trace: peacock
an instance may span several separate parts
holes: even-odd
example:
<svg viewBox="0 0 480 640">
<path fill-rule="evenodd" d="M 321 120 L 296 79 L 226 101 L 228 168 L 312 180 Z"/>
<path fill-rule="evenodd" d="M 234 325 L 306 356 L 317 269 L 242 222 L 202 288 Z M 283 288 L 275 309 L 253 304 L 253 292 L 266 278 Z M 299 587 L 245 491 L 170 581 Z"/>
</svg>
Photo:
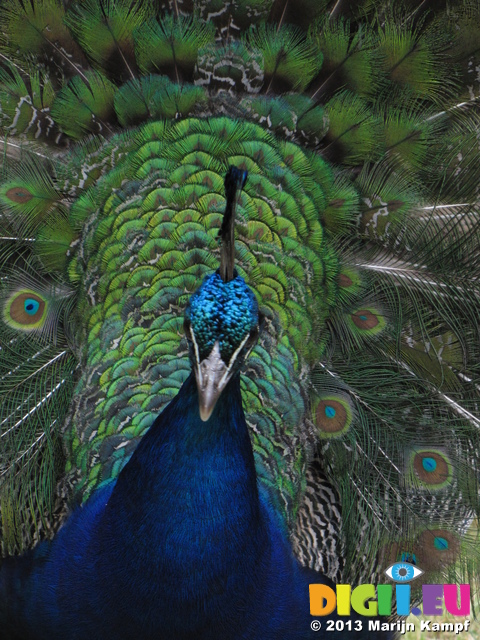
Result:
<svg viewBox="0 0 480 640">
<path fill-rule="evenodd" d="M 478 548 L 475 523 L 479 509 L 479 268 L 478 181 L 479 151 L 479 1 L 315 0 L 180 0 L 135 2 L 130 0 L 5 0 L 0 8 L 0 126 L 4 138 L 0 188 L 0 542 L 3 556 L 25 555 L 39 563 L 51 539 L 62 541 L 86 509 L 93 518 L 146 439 L 156 419 L 196 394 L 190 373 L 188 317 L 200 286 L 216 270 L 229 243 L 234 245 L 235 272 L 257 299 L 263 327 L 238 379 L 259 489 L 283 523 L 284 535 L 301 564 L 336 584 L 386 583 L 385 570 L 399 560 L 408 560 L 424 573 L 411 584 L 478 582 Z M 218 242 L 227 203 L 223 179 L 231 164 L 249 175 L 235 202 L 235 239 Z M 134 547 L 144 544 L 138 530 Z"/>
</svg>

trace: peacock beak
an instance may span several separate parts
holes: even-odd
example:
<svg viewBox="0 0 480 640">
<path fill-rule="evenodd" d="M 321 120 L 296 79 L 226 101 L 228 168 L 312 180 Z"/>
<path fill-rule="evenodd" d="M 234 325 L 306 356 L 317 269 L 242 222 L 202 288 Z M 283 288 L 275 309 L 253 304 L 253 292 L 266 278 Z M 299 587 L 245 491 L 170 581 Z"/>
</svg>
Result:
<svg viewBox="0 0 480 640">
<path fill-rule="evenodd" d="M 221 357 L 219 343 L 217 341 L 208 357 L 199 363 L 194 369 L 197 385 L 199 400 L 199 407 L 200 417 L 203 422 L 207 421 L 211 415 L 220 396 L 231 378 L 231 370 L 224 362 Z"/>
</svg>

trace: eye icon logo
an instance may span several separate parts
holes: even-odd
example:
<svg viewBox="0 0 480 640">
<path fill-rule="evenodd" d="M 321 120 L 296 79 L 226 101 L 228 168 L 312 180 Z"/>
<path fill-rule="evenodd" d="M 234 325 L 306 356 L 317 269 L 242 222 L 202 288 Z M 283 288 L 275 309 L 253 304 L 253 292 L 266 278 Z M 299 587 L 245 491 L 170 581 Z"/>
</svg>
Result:
<svg viewBox="0 0 480 640">
<path fill-rule="evenodd" d="M 394 564 L 393 564 L 385 570 L 385 573 L 389 578 L 398 583 L 406 583 L 411 581 L 423 574 L 424 572 L 416 566 L 410 563 L 404 562 L 399 562 Z"/>
</svg>

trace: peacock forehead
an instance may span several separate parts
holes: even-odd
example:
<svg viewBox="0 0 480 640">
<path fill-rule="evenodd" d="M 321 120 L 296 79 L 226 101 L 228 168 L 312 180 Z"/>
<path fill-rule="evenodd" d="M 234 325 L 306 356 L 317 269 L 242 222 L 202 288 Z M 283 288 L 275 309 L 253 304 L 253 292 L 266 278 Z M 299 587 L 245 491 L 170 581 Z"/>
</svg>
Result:
<svg viewBox="0 0 480 640">
<path fill-rule="evenodd" d="M 206 277 L 197 292 L 191 297 L 186 312 L 186 317 L 190 322 L 195 336 L 201 359 L 207 357 L 213 348 L 214 344 L 218 340 L 222 358 L 228 364 L 232 355 L 245 339 L 258 325 L 258 303 L 252 291 L 247 285 L 243 278 L 238 276 L 229 282 L 224 282 L 218 272 Z"/>
</svg>

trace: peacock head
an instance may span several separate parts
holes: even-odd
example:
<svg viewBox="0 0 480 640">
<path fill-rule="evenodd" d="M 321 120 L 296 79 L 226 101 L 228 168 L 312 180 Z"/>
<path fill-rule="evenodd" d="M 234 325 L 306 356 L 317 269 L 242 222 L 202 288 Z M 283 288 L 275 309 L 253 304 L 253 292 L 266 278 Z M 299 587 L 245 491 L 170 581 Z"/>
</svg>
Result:
<svg viewBox="0 0 480 640">
<path fill-rule="evenodd" d="M 239 370 L 255 343 L 259 333 L 259 317 L 258 304 L 253 292 L 235 270 L 235 215 L 237 199 L 246 183 L 247 171 L 231 165 L 226 173 L 224 182 L 226 199 L 224 218 L 218 235 L 221 241 L 220 262 L 219 270 L 212 275 L 206 277 L 201 286 L 190 299 L 185 316 L 184 328 L 190 347 L 190 357 L 198 388 L 200 418 L 206 422 L 212 413 L 218 400 L 228 383 Z"/>
<path fill-rule="evenodd" d="M 259 315 L 258 304 L 254 294 L 241 277 L 235 274 L 234 278 L 225 282 L 218 271 L 206 277 L 201 286 L 192 296 L 186 309 L 184 326 L 190 349 L 190 357 L 198 388 L 200 417 L 204 421 L 208 420 L 220 396 L 228 383 L 239 370 L 253 347 L 259 334 Z"/>
</svg>

